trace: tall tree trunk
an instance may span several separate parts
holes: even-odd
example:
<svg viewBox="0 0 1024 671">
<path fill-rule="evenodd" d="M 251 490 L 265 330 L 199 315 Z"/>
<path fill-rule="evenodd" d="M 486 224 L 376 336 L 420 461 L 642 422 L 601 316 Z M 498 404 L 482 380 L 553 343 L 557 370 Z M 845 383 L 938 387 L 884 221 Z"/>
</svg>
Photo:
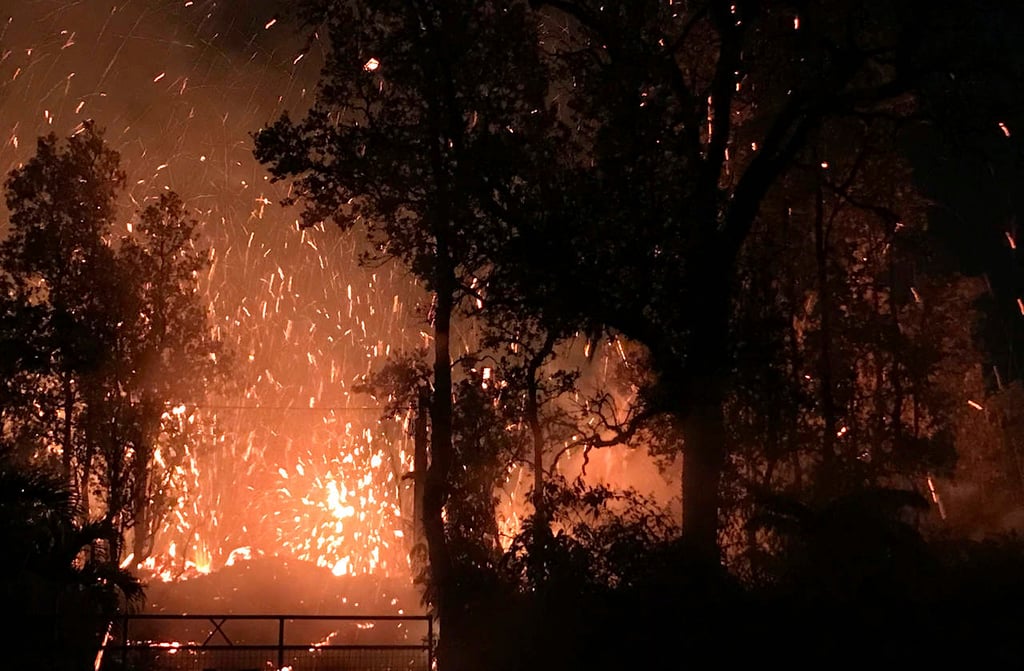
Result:
<svg viewBox="0 0 1024 671">
<path fill-rule="evenodd" d="M 450 341 L 450 332 L 455 281 L 449 265 L 439 259 L 438 264 L 445 267 L 438 272 L 438 285 L 436 289 L 436 307 L 434 319 L 434 387 L 432 405 L 430 452 L 430 464 L 427 470 L 423 501 L 423 522 L 430 565 L 430 581 L 433 589 L 437 615 L 442 628 L 450 632 L 457 631 L 459 606 L 454 593 L 452 561 L 447 541 L 443 513 L 449 494 L 449 481 L 453 458 L 452 433 L 452 383 Z M 438 651 L 441 664 L 454 659 L 452 653 L 455 636 L 441 632 Z"/>
<path fill-rule="evenodd" d="M 682 542 L 688 553 L 692 568 L 701 573 L 712 575 L 720 569 L 721 558 L 718 540 L 720 503 L 720 487 L 727 454 L 724 405 L 729 350 L 728 341 L 731 306 L 731 267 L 721 259 L 715 260 L 709 255 L 704 261 L 703 272 L 695 273 L 692 288 L 687 294 L 695 308 L 685 365 L 678 370 L 677 384 L 671 384 L 668 390 L 681 390 L 683 439 L 682 516 Z"/>
<path fill-rule="evenodd" d="M 526 420 L 530 430 L 533 450 L 533 498 L 534 514 L 533 543 L 530 549 L 530 563 L 535 585 L 539 585 L 545 582 L 550 533 L 549 513 L 546 504 L 544 488 L 544 458 L 545 438 L 540 416 L 540 406 L 538 377 L 543 364 L 552 353 L 556 339 L 554 332 L 549 332 L 544 342 L 527 363 L 526 373 L 527 393 L 525 408 Z"/>
<path fill-rule="evenodd" d="M 425 543 L 425 537 L 423 525 L 424 515 L 424 500 L 425 478 L 428 465 L 428 422 L 429 408 L 431 400 L 430 391 L 426 385 L 419 388 L 414 431 L 413 493 L 413 550 L 417 549 L 421 544 Z"/>
<path fill-rule="evenodd" d="M 683 513 L 682 539 L 692 565 L 699 570 L 716 571 L 720 563 L 720 552 L 718 542 L 720 498 L 720 486 L 725 460 L 725 426 L 722 405 L 716 394 L 709 393 L 705 400 L 697 399 L 689 409 L 683 421 L 683 430 L 685 443 L 683 463 L 682 493 Z"/>
<path fill-rule="evenodd" d="M 902 419 L 905 402 L 905 394 L 901 366 L 903 352 L 899 312 L 896 259 L 894 230 L 890 235 L 889 248 L 889 301 L 890 317 L 888 326 L 892 356 L 891 372 L 893 396 L 893 404 L 890 421 L 892 425 L 893 439 L 892 451 L 900 450 L 903 434 L 903 423 Z"/>
<path fill-rule="evenodd" d="M 434 319 L 434 386 L 432 404 L 430 442 L 430 460 L 424 488 L 424 525 L 435 605 L 441 631 L 437 649 L 439 666 L 448 671 L 459 669 L 459 660 L 453 653 L 456 649 L 464 606 L 456 590 L 451 552 L 447 540 L 443 514 L 450 492 L 450 473 L 454 462 L 453 435 L 453 395 L 450 335 L 458 283 L 452 247 L 453 223 L 460 214 L 451 180 L 456 167 L 449 157 L 460 153 L 464 123 L 455 91 L 452 67 L 446 47 L 452 15 L 445 3 L 414 3 L 407 5 L 413 10 L 407 15 L 415 20 L 415 33 L 423 38 L 418 44 L 426 75 L 435 85 L 427 88 L 426 108 L 427 134 L 431 138 L 430 157 L 434 203 L 429 219 L 435 243 L 432 275 L 436 300 Z"/>
<path fill-rule="evenodd" d="M 539 415 L 539 407 L 537 396 L 536 369 L 531 367 L 528 373 L 526 408 L 526 419 L 531 433 L 533 452 L 533 491 L 534 523 L 533 545 L 530 550 L 532 563 L 537 571 L 536 579 L 543 580 L 542 576 L 547 544 L 548 518 L 545 502 L 543 461 L 544 451 L 544 437 Z"/>
<path fill-rule="evenodd" d="M 804 372 L 800 366 L 803 335 L 794 318 L 799 306 L 803 304 L 803 290 L 797 286 L 797 278 L 795 273 L 788 273 L 785 285 L 785 298 L 790 308 L 788 322 L 788 336 L 786 340 L 786 353 L 789 358 L 788 370 L 790 383 L 793 389 L 799 389 L 804 381 Z M 786 428 L 784 446 L 780 446 L 780 452 L 788 457 L 787 462 L 791 465 L 793 482 L 798 490 L 802 489 L 803 475 L 803 465 L 799 444 L 799 433 L 800 411 L 798 403 L 786 402 L 781 414 L 783 424 Z M 792 235 L 798 235 L 792 224 L 792 208 L 786 200 L 781 215 L 783 226 L 781 234 L 783 240 L 790 240 Z M 772 485 L 768 480 L 767 485 Z"/>
<path fill-rule="evenodd" d="M 95 417 L 86 422 L 84 433 L 85 450 L 81 466 L 81 499 L 86 517 L 89 518 L 92 508 L 90 480 L 92 475 L 92 465 L 95 458 L 95 447 L 99 438 L 95 426 Z"/>
<path fill-rule="evenodd" d="M 147 558 L 153 547 L 153 513 L 150 498 L 150 464 L 153 453 L 153 446 L 159 433 L 160 423 L 163 407 L 160 402 L 149 398 L 142 401 L 141 417 L 137 420 L 141 423 L 137 437 L 136 452 L 132 466 L 133 476 L 130 506 L 132 510 L 133 534 L 133 545 L 134 561 L 140 562 Z"/>
</svg>

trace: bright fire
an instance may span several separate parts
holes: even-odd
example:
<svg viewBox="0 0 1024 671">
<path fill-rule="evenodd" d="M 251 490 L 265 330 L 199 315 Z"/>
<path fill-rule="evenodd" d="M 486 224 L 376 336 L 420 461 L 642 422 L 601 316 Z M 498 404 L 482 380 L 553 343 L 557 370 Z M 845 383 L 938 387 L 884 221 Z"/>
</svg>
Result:
<svg viewBox="0 0 1024 671">
<path fill-rule="evenodd" d="M 231 344 L 235 386 L 211 398 L 177 399 L 163 419 L 181 429 L 178 444 L 161 446 L 154 459 L 169 506 L 144 569 L 166 580 L 206 573 L 257 555 L 281 555 L 313 562 L 339 575 L 406 575 L 412 534 L 411 485 L 403 476 L 412 468 L 411 411 L 382 421 L 376 404 L 351 388 L 391 352 L 423 345 L 424 294 L 394 265 L 373 269 L 359 267 L 357 243 L 332 229 L 299 230 L 292 222 L 297 213 L 275 205 L 287 193 L 270 180 L 251 155 L 251 133 L 286 110 L 299 113 L 309 103 L 320 65 L 318 51 L 303 52 L 301 37 L 244 3 L 116 0 L 98 13 L 93 3 L 13 3 L 0 18 L 0 169 L 6 172 L 32 155 L 35 137 L 51 132 L 67 136 L 88 117 L 107 130 L 107 141 L 120 152 L 130 182 L 122 213 L 127 231 L 132 213 L 166 190 L 177 190 L 200 223 L 212 256 L 209 272 L 199 279 L 216 334 Z M 510 536 L 518 527 L 530 476 L 512 471 L 500 530 Z M 387 66 L 370 57 L 367 71 Z"/>
</svg>

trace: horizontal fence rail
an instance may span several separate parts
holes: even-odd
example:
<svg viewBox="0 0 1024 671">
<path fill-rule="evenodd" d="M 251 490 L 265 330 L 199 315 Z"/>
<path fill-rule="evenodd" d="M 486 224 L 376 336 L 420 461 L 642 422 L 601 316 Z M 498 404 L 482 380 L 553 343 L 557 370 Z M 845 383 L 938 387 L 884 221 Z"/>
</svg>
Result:
<svg viewBox="0 0 1024 671">
<path fill-rule="evenodd" d="M 123 616 L 112 624 L 97 667 L 103 671 L 431 671 L 434 659 L 434 630 L 431 616 L 381 615 L 322 615 L 141 614 Z"/>
</svg>

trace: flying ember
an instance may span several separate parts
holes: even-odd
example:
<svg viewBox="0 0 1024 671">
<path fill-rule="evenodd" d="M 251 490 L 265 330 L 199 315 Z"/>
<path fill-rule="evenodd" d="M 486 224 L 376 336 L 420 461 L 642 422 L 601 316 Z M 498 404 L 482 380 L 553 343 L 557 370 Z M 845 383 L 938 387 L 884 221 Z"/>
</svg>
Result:
<svg viewBox="0 0 1024 671">
<path fill-rule="evenodd" d="M 216 336 L 227 343 L 233 372 L 226 389 L 167 408 L 163 421 L 180 429 L 188 440 L 155 453 L 156 465 L 165 469 L 161 494 L 169 501 L 146 566 L 166 580 L 217 569 L 245 553 L 294 557 L 331 569 L 336 574 L 406 574 L 408 565 L 411 494 L 402 476 L 413 467 L 406 437 L 411 414 L 382 421 L 375 402 L 350 390 L 388 352 L 419 342 L 417 331 L 410 329 L 422 292 L 392 269 L 360 269 L 355 243 L 330 230 L 301 231 L 288 223 L 296 214 L 276 205 L 283 195 L 252 159 L 250 133 L 285 109 L 302 110 L 317 76 L 319 53 L 292 62 L 302 45 L 293 30 L 271 30 L 278 18 L 212 2 L 183 3 L 170 0 L 139 5 L 119 1 L 102 13 L 76 3 L 18 3 L 0 27 L 0 54 L 0 161 L 5 173 L 30 157 L 35 143 L 18 141 L 52 131 L 64 137 L 80 127 L 86 112 L 102 127 L 129 177 L 124 220 L 168 189 L 181 193 L 190 215 L 198 219 L 211 261 L 208 272 L 198 279 Z M 142 89 L 139 74 L 158 86 Z"/>
<path fill-rule="evenodd" d="M 90 120 L 103 130 L 128 178 L 118 214 L 118 234 L 139 232 L 134 215 L 171 190 L 181 196 L 188 216 L 196 219 L 208 264 L 192 276 L 208 315 L 210 336 L 226 345 L 224 354 L 210 353 L 209 362 L 228 373 L 225 385 L 168 403 L 161 420 L 166 440 L 155 447 L 151 458 L 154 519 L 135 531 L 149 540 L 127 549 L 122 559 L 168 581 L 204 574 L 254 556 L 296 558 L 340 575 L 410 576 L 409 555 L 416 538 L 413 520 L 413 430 L 418 414 L 411 406 L 386 415 L 380 403 L 354 388 L 391 354 L 424 347 L 431 339 L 422 329 L 430 308 L 426 292 L 397 266 L 363 267 L 359 242 L 326 225 L 300 230 L 295 212 L 278 204 L 290 194 L 254 160 L 252 133 L 286 111 L 299 114 L 309 106 L 323 57 L 320 44 L 276 25 L 288 3 L 272 0 L 257 5 L 158 0 L 146 3 L 117 2 L 101 13 L 87 3 L 16 3 L 0 30 L 0 163 L 6 173 L 32 157 L 35 138 L 53 132 L 60 138 L 84 132 Z M 509 468 L 498 527 L 505 548 L 520 526 L 531 481 L 517 468 Z M 622 456 L 611 451 L 589 458 L 567 453 L 562 463 L 576 467 L 588 461 L 607 478 L 622 474 Z M 502 384 L 489 366 L 481 372 L 484 389 Z M 376 74 L 387 66 L 369 56 L 362 69 Z M 609 353 L 626 360 L 619 343 Z"/>
</svg>

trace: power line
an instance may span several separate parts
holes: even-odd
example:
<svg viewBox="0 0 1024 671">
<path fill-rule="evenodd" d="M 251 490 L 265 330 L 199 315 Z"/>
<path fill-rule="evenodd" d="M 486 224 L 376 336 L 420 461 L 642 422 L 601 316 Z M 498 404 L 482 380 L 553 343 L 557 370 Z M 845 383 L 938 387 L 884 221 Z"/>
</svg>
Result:
<svg viewBox="0 0 1024 671">
<path fill-rule="evenodd" d="M 202 409 L 219 410 L 292 412 L 335 412 L 358 411 L 374 411 L 381 412 L 387 409 L 379 406 L 316 406 L 312 407 L 298 406 L 236 405 L 193 403 L 177 404 L 169 403 L 168 407 L 184 405 Z M 410 406 L 401 410 L 410 410 L 415 409 Z"/>
</svg>

